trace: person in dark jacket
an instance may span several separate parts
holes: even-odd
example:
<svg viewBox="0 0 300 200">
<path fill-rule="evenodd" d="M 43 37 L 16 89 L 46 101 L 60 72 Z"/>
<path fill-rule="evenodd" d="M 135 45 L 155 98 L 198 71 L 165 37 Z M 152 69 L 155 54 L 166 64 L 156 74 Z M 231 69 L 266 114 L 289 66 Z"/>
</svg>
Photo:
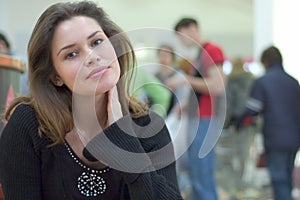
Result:
<svg viewBox="0 0 300 200">
<path fill-rule="evenodd" d="M 128 89 L 131 72 L 136 62 L 131 44 L 124 33 L 106 15 L 102 8 L 98 7 L 94 2 L 83 1 L 81 2 L 56 3 L 47 8 L 39 18 L 31 36 L 28 47 L 29 65 L 29 78 L 30 94 L 15 99 L 10 106 L 6 113 L 7 123 L 1 135 L 0 144 L 0 180 L 6 200 L 43 200 L 80 199 L 133 200 L 182 199 L 176 177 L 174 151 L 170 136 L 162 118 L 152 112 L 142 103 L 129 96 Z"/>
<path fill-rule="evenodd" d="M 284 71 L 282 56 L 278 48 L 271 46 L 263 51 L 261 57 L 261 61 L 266 70 L 266 74 L 255 81 L 251 91 L 250 96 L 246 104 L 246 110 L 240 117 L 236 125 L 238 129 L 243 125 L 243 120 L 248 116 L 253 116 L 261 114 L 263 118 L 263 135 L 267 169 L 269 171 L 273 188 L 275 200 L 292 200 L 291 192 L 293 187 L 293 180 L 292 176 L 293 172 L 295 156 L 300 145 L 300 125 L 299 121 L 300 117 L 300 89 L 298 81 Z"/>
</svg>

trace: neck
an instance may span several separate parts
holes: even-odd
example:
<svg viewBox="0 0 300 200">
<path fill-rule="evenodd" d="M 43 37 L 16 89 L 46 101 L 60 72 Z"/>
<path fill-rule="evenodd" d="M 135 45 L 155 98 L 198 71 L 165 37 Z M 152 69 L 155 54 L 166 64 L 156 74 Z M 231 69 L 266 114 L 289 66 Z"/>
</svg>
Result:
<svg viewBox="0 0 300 200">
<path fill-rule="evenodd" d="M 74 95 L 73 106 L 73 114 L 76 131 L 77 133 L 82 135 L 84 132 L 84 136 L 88 138 L 86 139 L 91 139 L 94 135 L 98 133 L 105 128 L 106 128 L 107 116 L 107 96 L 106 94 L 104 95 L 95 96 L 97 97 L 91 96 L 86 96 Z"/>
</svg>

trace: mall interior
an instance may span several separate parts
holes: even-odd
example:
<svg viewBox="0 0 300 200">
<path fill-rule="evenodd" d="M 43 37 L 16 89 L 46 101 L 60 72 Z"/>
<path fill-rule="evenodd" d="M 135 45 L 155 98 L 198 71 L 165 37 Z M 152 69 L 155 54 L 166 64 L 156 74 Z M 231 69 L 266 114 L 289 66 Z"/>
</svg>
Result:
<svg viewBox="0 0 300 200">
<path fill-rule="evenodd" d="M 244 70 L 251 73 L 253 77 L 258 78 L 264 75 L 265 71 L 260 62 L 260 54 L 266 47 L 273 45 L 279 48 L 282 54 L 285 70 L 296 79 L 300 81 L 300 72 L 298 56 L 298 46 L 300 42 L 300 29 L 296 28 L 300 17 L 300 2 L 292 0 L 166 0 L 93 0 L 103 8 L 111 19 L 122 28 L 130 40 L 135 51 L 138 65 L 151 67 L 146 69 L 147 73 L 155 73 L 158 69 L 156 50 L 160 44 L 167 44 L 172 46 L 177 57 L 192 60 L 197 56 L 197 48 L 186 48 L 180 41 L 174 31 L 175 24 L 181 17 L 191 17 L 197 19 L 202 33 L 209 40 L 214 42 L 220 46 L 224 52 L 226 60 L 223 65 L 224 74 L 229 76 L 232 70 L 232 61 L 237 58 L 242 59 Z M 269 174 L 264 164 L 259 163 L 259 159 L 264 150 L 261 129 L 261 121 L 259 117 L 255 124 L 248 127 L 239 134 L 231 127 L 223 128 L 215 145 L 216 160 L 215 175 L 219 200 L 274 200 Z M 7 54 L 0 52 L 0 92 L 1 116 L 12 99 L 18 95 L 31 94 L 27 84 L 27 45 L 34 26 L 39 16 L 49 5 L 59 2 L 64 2 L 68 0 L 29 0 L 25 1 L 15 0 L 0 0 L 0 33 L 5 35 L 10 44 L 11 53 Z M 178 179 L 183 198 L 188 200 L 192 189 L 188 179 L 188 171 L 178 169 Z M 292 192 L 294 200 L 300 199 L 300 175 L 294 173 L 294 188 Z M 295 169 L 300 169 L 300 155 L 297 154 L 295 161 Z M 179 159 L 179 164 L 183 169 L 185 164 L 184 159 Z M 0 127 L 1 132 L 5 125 L 2 123 Z"/>
</svg>

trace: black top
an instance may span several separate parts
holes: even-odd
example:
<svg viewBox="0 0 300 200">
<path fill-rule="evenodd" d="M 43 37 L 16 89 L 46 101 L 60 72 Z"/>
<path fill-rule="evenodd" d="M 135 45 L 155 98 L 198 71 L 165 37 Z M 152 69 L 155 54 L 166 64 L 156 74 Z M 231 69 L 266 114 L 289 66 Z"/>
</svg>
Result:
<svg viewBox="0 0 300 200">
<path fill-rule="evenodd" d="M 99 170 L 88 166 L 81 162 L 77 155 L 73 151 L 70 147 L 66 141 L 65 146 L 66 146 L 65 151 L 62 156 L 63 161 L 64 165 L 62 167 L 65 172 L 63 175 L 70 188 L 70 193 L 73 199 L 78 199 L 82 200 L 86 199 L 93 200 L 99 199 L 100 196 L 102 200 L 120 200 L 122 178 L 115 170 L 108 167 Z"/>
<path fill-rule="evenodd" d="M 159 154 L 151 154 L 148 158 L 150 165 L 147 169 L 157 168 L 155 171 L 142 169 L 138 169 L 140 173 L 128 172 L 124 172 L 120 170 L 125 164 L 119 156 L 110 151 L 104 153 L 111 158 L 115 158 L 115 163 L 113 163 L 104 156 L 103 160 L 107 163 L 111 163 L 113 167 L 103 169 L 96 171 L 83 164 L 66 143 L 49 147 L 52 141 L 38 134 L 38 123 L 34 109 L 26 105 L 19 105 L 15 110 L 1 135 L 0 142 L 0 181 L 2 184 L 5 200 L 45 200 L 76 199 L 123 199 L 140 200 L 151 199 L 155 200 L 162 199 L 168 200 L 172 199 L 182 199 L 177 183 L 173 150 L 169 134 L 165 126 L 160 129 L 158 133 L 148 137 L 141 137 L 148 133 L 153 132 L 153 125 L 141 132 L 135 129 L 135 134 L 139 137 L 132 137 L 118 127 L 116 122 L 99 134 L 89 143 L 87 149 L 98 158 L 97 152 L 108 150 L 106 149 L 93 148 L 98 139 L 103 135 L 110 135 L 109 139 L 120 147 L 133 152 L 139 152 L 144 151 L 145 153 L 154 152 L 161 149 L 166 146 L 171 147 Z M 155 124 L 163 119 L 158 117 L 152 118 L 145 116 L 134 120 L 139 126 L 138 128 L 144 127 L 151 122 Z M 129 117 L 123 117 L 120 121 L 127 119 Z M 90 183 L 97 183 L 96 187 Z M 162 169 L 157 167 L 162 164 Z M 91 193 L 91 197 L 86 196 Z"/>
</svg>

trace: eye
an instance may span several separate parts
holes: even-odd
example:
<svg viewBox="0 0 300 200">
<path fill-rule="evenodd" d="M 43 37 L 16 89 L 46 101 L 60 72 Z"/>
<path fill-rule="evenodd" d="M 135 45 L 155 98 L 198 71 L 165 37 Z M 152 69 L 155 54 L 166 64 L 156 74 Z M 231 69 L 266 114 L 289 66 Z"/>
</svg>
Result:
<svg viewBox="0 0 300 200">
<path fill-rule="evenodd" d="M 101 39 L 97 39 L 92 42 L 92 46 L 96 46 L 102 43 L 103 40 Z"/>
<path fill-rule="evenodd" d="M 69 53 L 64 57 L 67 59 L 71 59 L 77 56 L 78 54 L 78 52 L 74 51 Z"/>
</svg>

